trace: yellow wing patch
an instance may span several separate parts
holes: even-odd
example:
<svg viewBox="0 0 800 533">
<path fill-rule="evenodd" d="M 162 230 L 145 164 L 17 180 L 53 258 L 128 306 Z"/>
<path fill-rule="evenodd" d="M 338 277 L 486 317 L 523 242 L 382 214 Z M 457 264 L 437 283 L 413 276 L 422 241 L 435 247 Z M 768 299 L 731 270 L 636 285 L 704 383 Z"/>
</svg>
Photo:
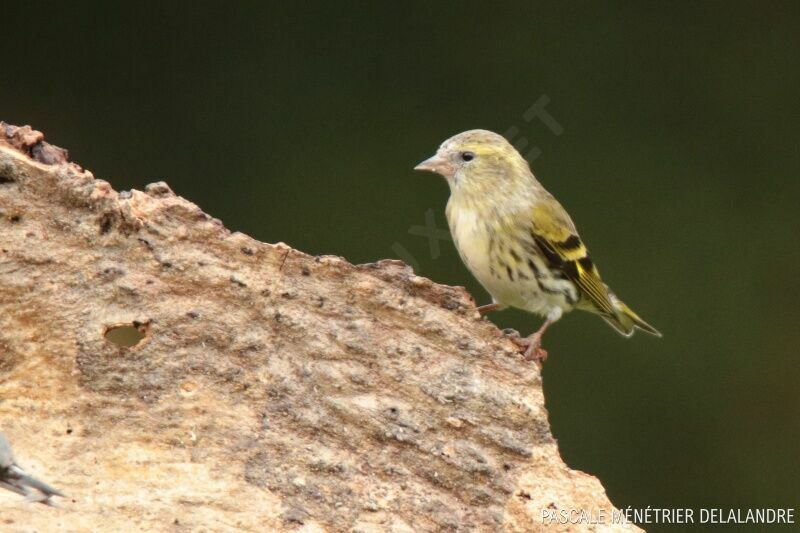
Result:
<svg viewBox="0 0 800 533">
<path fill-rule="evenodd" d="M 552 268 L 561 271 L 565 277 L 575 283 L 592 304 L 601 312 L 610 315 L 615 315 L 614 307 L 609 298 L 608 291 L 578 234 L 573 223 L 561 205 L 552 197 L 533 208 L 533 224 L 531 235 Z"/>
</svg>

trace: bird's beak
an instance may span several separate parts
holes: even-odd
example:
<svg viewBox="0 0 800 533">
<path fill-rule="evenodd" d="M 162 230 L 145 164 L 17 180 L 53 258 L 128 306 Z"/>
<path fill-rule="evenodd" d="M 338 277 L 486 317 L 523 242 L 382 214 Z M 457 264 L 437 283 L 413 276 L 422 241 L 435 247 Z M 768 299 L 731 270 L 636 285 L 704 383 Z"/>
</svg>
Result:
<svg viewBox="0 0 800 533">
<path fill-rule="evenodd" d="M 437 154 L 414 167 L 414 170 L 418 170 L 434 172 L 446 176 L 452 173 L 453 170 L 451 164 L 444 158 Z"/>
</svg>

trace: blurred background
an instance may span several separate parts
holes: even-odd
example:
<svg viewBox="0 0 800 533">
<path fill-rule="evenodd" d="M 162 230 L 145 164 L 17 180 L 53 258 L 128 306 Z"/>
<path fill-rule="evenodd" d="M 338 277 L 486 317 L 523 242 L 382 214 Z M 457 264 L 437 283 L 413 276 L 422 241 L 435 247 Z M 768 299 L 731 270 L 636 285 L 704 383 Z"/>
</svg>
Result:
<svg viewBox="0 0 800 533">
<path fill-rule="evenodd" d="M 570 211 L 610 287 L 664 333 L 663 340 L 641 335 L 625 341 L 596 317 L 573 312 L 548 332 L 544 386 L 553 430 L 567 464 L 598 476 L 618 508 L 800 507 L 800 308 L 799 196 L 800 192 L 800 7 L 788 2 L 639 3 L 631 2 L 528 2 L 489 7 L 482 2 L 443 4 L 347 3 L 297 7 L 251 3 L 72 3 L 47 6 L 5 2 L 0 119 L 41 129 L 50 142 L 70 149 L 71 158 L 123 191 L 161 179 L 231 228 L 268 242 L 284 241 L 311 254 L 337 254 L 357 264 L 394 256 L 412 264 L 419 273 L 443 284 L 466 286 L 480 304 L 489 300 L 461 263 L 450 241 L 441 237 L 448 190 L 443 179 L 411 169 L 454 132 L 479 127 L 505 133 L 526 154 L 539 178 Z M 508 310 L 490 317 L 497 325 L 530 333 L 541 319 Z"/>
</svg>

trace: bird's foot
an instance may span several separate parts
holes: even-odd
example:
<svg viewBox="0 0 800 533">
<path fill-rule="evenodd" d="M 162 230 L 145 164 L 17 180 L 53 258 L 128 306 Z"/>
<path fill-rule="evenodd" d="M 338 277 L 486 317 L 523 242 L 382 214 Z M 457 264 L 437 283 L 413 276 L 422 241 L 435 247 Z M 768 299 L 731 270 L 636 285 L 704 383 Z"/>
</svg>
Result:
<svg viewBox="0 0 800 533">
<path fill-rule="evenodd" d="M 492 303 L 477 307 L 476 310 L 483 316 L 489 313 L 500 309 L 500 304 L 496 303 Z"/>
<path fill-rule="evenodd" d="M 541 339 L 539 337 L 534 341 L 529 341 L 523 356 L 528 361 L 534 361 L 540 369 L 548 356 L 548 352 L 541 347 Z"/>
<path fill-rule="evenodd" d="M 523 356 L 526 361 L 534 361 L 541 370 L 543 362 L 548 358 L 548 352 L 541 347 L 541 340 L 542 336 L 541 332 L 536 332 L 526 337 L 521 337 L 517 331 L 511 329 L 511 332 L 506 332 L 510 340 L 520 347 L 524 349 Z"/>
</svg>

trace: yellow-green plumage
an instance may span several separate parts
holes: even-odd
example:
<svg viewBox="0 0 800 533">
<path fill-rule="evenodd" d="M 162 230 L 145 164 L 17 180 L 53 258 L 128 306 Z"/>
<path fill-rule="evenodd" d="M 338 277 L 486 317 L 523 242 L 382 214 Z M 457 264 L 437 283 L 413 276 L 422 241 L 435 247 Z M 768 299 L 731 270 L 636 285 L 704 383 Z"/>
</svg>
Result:
<svg viewBox="0 0 800 533">
<path fill-rule="evenodd" d="M 661 335 L 614 295 L 603 282 L 569 215 L 558 202 L 535 178 L 525 160 L 502 136 L 485 130 L 471 130 L 452 137 L 443 143 L 435 156 L 420 164 L 417 169 L 437 172 L 447 179 L 451 192 L 446 210 L 448 222 L 458 250 L 465 264 L 501 307 L 512 306 L 548 317 L 545 325 L 535 334 L 537 343 L 545 328 L 567 311 L 577 308 L 598 314 L 622 334 L 629 337 L 636 327 L 654 335 Z"/>
</svg>

